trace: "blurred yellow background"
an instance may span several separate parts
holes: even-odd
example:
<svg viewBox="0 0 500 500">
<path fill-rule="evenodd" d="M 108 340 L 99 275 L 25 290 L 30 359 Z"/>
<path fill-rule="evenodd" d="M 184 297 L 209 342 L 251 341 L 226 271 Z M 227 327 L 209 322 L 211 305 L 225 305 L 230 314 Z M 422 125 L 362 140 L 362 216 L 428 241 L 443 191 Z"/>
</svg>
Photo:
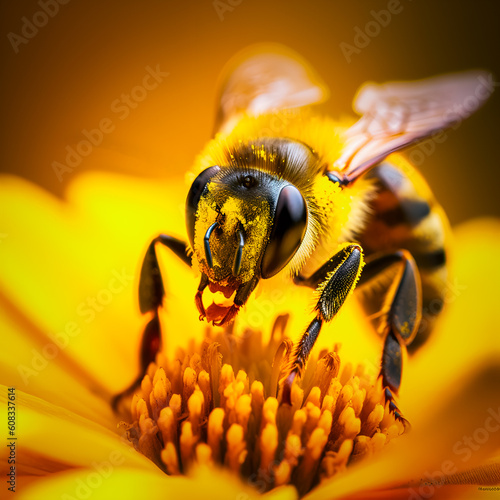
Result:
<svg viewBox="0 0 500 500">
<path fill-rule="evenodd" d="M 368 80 L 418 79 L 440 73 L 472 68 L 490 69 L 500 79 L 498 16 L 496 2 L 435 2 L 431 0 L 321 1 L 206 0 L 202 1 L 112 1 L 41 0 L 3 3 L 1 24 L 3 73 L 1 97 L 2 101 L 1 170 L 26 177 L 61 196 L 74 174 L 91 169 L 110 170 L 163 179 L 182 176 L 210 136 L 214 120 L 217 79 L 224 65 L 238 50 L 257 42 L 278 42 L 289 46 L 309 61 L 330 88 L 331 98 L 321 109 L 332 116 L 351 112 L 351 100 L 358 86 Z M 420 167 L 454 223 L 482 214 L 500 214 L 497 193 L 498 168 L 497 164 L 499 99 L 498 92 L 485 107 L 450 134 L 447 140 L 427 153 Z M 60 180 L 53 171 L 52 162 L 65 163 L 68 147 L 74 147 L 84 138 L 83 130 L 91 131 L 103 123 L 104 134 L 93 136 L 97 146 Z M 153 90 L 135 90 L 135 100 L 124 102 L 122 96 L 143 83 L 148 68 L 167 73 Z M 346 59 L 340 44 L 349 44 L 357 49 Z M 154 79 L 144 81 L 153 88 Z"/>
</svg>

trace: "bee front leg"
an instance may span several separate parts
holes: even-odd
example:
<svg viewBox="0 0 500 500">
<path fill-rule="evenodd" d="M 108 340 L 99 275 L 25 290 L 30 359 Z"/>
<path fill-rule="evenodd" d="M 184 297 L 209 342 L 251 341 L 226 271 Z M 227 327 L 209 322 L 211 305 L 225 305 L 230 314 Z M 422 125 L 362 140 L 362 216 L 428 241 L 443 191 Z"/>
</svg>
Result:
<svg viewBox="0 0 500 500">
<path fill-rule="evenodd" d="M 161 331 L 158 312 L 163 302 L 165 291 L 156 253 L 156 244 L 160 243 L 171 250 L 186 264 L 191 266 L 191 260 L 187 253 L 188 247 L 186 243 L 169 235 L 161 234 L 150 243 L 142 264 L 139 285 L 139 306 L 142 314 L 150 313 L 154 314 L 145 327 L 141 342 L 140 355 L 140 374 L 128 388 L 113 397 L 111 404 L 113 410 L 117 411 L 120 401 L 139 387 L 149 365 L 155 358 L 161 347 Z"/>
<path fill-rule="evenodd" d="M 330 322 L 344 303 L 347 297 L 354 288 L 359 277 L 363 263 L 362 250 L 360 246 L 355 244 L 345 246 L 306 280 L 300 276 L 294 281 L 298 284 L 315 288 L 319 296 L 315 309 L 316 316 L 309 325 L 299 342 L 295 345 L 290 366 L 284 381 L 282 399 L 283 403 L 291 404 L 291 388 L 296 376 L 301 374 L 316 340 L 319 335 L 323 322 Z"/>
<path fill-rule="evenodd" d="M 400 250 L 390 254 L 375 254 L 368 259 L 358 286 L 362 300 L 368 307 L 374 300 L 381 309 L 381 314 L 374 314 L 380 318 L 379 329 L 385 337 L 382 358 L 380 375 L 385 391 L 385 398 L 391 412 L 406 425 L 409 425 L 394 402 L 393 393 L 397 395 L 401 382 L 403 353 L 416 336 L 420 324 L 422 309 L 422 297 L 420 276 L 414 259 L 408 250 Z M 384 282 L 383 276 L 392 266 L 396 266 L 396 273 L 380 300 L 380 293 L 379 284 Z M 374 298 L 373 289 L 377 290 Z"/>
</svg>

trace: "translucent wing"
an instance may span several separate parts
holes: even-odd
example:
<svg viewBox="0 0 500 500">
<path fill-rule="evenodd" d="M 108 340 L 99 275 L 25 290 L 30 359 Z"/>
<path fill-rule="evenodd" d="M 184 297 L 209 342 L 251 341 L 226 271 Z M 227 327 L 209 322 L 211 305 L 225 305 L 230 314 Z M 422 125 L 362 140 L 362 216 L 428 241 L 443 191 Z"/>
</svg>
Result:
<svg viewBox="0 0 500 500">
<path fill-rule="evenodd" d="M 327 95 L 327 88 L 305 61 L 298 55 L 284 47 L 273 45 L 265 45 L 249 49 L 238 55 L 229 63 L 224 72 L 227 76 L 223 78 L 217 118 L 215 126 L 215 132 L 230 132 L 241 117 L 245 114 L 253 116 L 284 109 L 309 105 L 323 101 Z"/>
<path fill-rule="evenodd" d="M 393 152 L 401 149 L 457 124 L 475 112 L 491 95 L 494 86 L 491 73 L 478 71 L 450 74 L 413 82 L 392 82 L 380 85 L 374 84 L 365 84 L 359 90 L 353 104 L 354 111 L 363 116 L 346 132 L 346 144 L 335 167 L 344 172 L 346 181 L 351 181 Z"/>
</svg>

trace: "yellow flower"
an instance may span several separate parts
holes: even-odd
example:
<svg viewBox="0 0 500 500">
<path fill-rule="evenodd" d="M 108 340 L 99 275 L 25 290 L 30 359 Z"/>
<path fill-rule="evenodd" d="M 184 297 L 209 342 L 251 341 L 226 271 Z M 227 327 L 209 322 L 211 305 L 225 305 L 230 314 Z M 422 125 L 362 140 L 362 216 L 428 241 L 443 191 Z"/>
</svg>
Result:
<svg viewBox="0 0 500 500">
<path fill-rule="evenodd" d="M 294 340 L 308 320 L 304 313 L 311 304 L 306 293 L 293 300 L 283 288 L 271 289 L 249 302 L 246 315 L 228 338 L 219 331 L 206 332 L 206 323 L 199 323 L 193 299 L 197 283 L 195 275 L 165 252 L 161 255 L 168 293 L 161 319 L 165 329 L 165 350 L 149 371 L 133 403 L 130 421 L 120 424 L 128 415 L 116 416 L 110 408 L 109 400 L 135 378 L 139 337 L 145 322 L 135 306 L 138 268 L 147 243 L 160 229 L 182 237 L 184 230 L 183 186 L 101 174 L 88 174 L 74 180 L 63 203 L 18 177 L 2 177 L 0 235 L 0 320 L 2 335 L 0 354 L 1 394 L 4 427 L 9 433 L 2 454 L 2 496 L 12 486 L 21 499 L 216 498 L 247 499 L 260 497 L 293 499 L 304 493 L 306 499 L 351 498 L 484 498 L 484 489 L 500 483 L 500 362 L 499 321 L 495 309 L 500 270 L 496 257 L 500 249 L 500 222 L 492 219 L 471 221 L 456 230 L 456 242 L 445 312 L 429 342 L 405 364 L 399 406 L 414 429 L 392 440 L 403 429 L 386 415 L 375 424 L 387 446 L 370 445 L 358 437 L 356 458 L 344 468 L 349 452 L 340 449 L 343 442 L 350 443 L 348 411 L 342 418 L 326 405 L 322 393 L 311 387 L 324 381 L 321 360 L 306 373 L 302 386 L 310 404 L 323 410 L 309 434 L 328 435 L 332 425 L 343 425 L 337 454 L 325 455 L 329 460 L 307 464 L 308 454 L 321 456 L 325 449 L 301 435 L 277 456 L 275 439 L 293 426 L 293 418 L 285 425 L 287 407 L 279 408 L 273 398 L 263 401 L 263 390 L 238 369 L 243 368 L 250 377 L 257 375 L 273 388 L 279 375 L 270 365 L 281 339 L 259 339 L 260 333 L 269 337 L 275 317 L 291 312 L 287 332 Z M 355 407 L 357 396 L 375 407 L 377 394 L 367 385 L 376 373 L 381 348 L 377 338 L 367 332 L 353 300 L 320 338 L 322 345 L 315 348 L 316 357 L 340 342 L 341 384 L 353 393 L 345 407 Z M 204 341 L 232 341 L 248 354 L 249 362 L 220 349 L 232 367 L 206 364 L 192 348 Z M 166 375 L 184 352 L 182 389 L 190 388 L 186 394 L 166 397 Z M 198 442 L 199 425 L 211 417 L 203 404 L 208 393 L 224 395 L 219 403 L 226 413 L 212 416 L 212 430 Z M 271 425 L 254 427 L 248 421 L 259 402 Z M 257 476 L 249 477 L 244 460 L 258 448 Z M 214 366 L 222 391 L 209 389 L 212 378 L 198 375 Z M 177 409 L 186 426 L 169 426 L 164 420 Z M 225 447 L 225 467 L 214 467 L 218 446 Z M 292 461 L 294 442 L 298 465 L 296 472 L 283 470 Z M 179 443 L 167 434 L 187 427 Z M 231 424 L 226 430 L 219 427 L 232 410 Z M 163 452 L 154 425 L 163 433 Z M 184 461 L 186 475 L 167 475 L 181 470 Z M 294 402 L 303 396 L 296 387 Z M 359 363 L 364 369 L 351 377 Z M 188 379 L 194 372 L 198 386 Z M 171 373 L 169 383 L 180 384 Z M 136 451 L 130 442 L 153 459 Z M 239 400 L 234 395 L 253 394 Z"/>
</svg>

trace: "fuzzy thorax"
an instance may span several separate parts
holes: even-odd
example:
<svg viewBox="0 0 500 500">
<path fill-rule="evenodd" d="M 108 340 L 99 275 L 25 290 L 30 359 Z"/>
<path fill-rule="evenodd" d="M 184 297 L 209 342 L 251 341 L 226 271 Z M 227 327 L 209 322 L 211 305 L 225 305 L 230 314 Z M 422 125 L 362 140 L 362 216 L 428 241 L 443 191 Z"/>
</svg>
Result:
<svg viewBox="0 0 500 500">
<path fill-rule="evenodd" d="M 307 227 L 302 244 L 284 270 L 290 276 L 302 271 L 305 275 L 311 273 L 334 254 L 339 244 L 356 240 L 370 216 L 369 205 L 375 190 L 373 182 L 361 179 L 344 190 L 324 176 L 325 171 L 333 169 L 343 144 L 342 133 L 350 123 L 339 123 L 327 118 L 312 117 L 307 111 L 281 111 L 256 118 L 245 117 L 230 134 L 219 134 L 210 142 L 199 156 L 194 167 L 195 173 L 214 165 L 219 165 L 224 170 L 230 169 L 244 171 L 247 166 L 288 181 L 299 189 L 306 202 L 308 211 Z M 244 202 L 233 199 L 224 211 L 236 209 L 241 224 L 248 224 L 252 217 L 257 217 L 262 230 L 273 221 L 269 220 L 270 208 L 261 205 L 250 207 Z M 199 210 L 198 218 L 207 218 L 202 227 L 206 231 L 209 221 L 214 220 L 214 202 Z M 249 246 L 251 258 L 262 250 L 262 246 L 256 242 Z M 195 250 L 201 250 L 203 235 L 197 234 Z M 247 265 L 245 278 L 249 277 Z"/>
</svg>

